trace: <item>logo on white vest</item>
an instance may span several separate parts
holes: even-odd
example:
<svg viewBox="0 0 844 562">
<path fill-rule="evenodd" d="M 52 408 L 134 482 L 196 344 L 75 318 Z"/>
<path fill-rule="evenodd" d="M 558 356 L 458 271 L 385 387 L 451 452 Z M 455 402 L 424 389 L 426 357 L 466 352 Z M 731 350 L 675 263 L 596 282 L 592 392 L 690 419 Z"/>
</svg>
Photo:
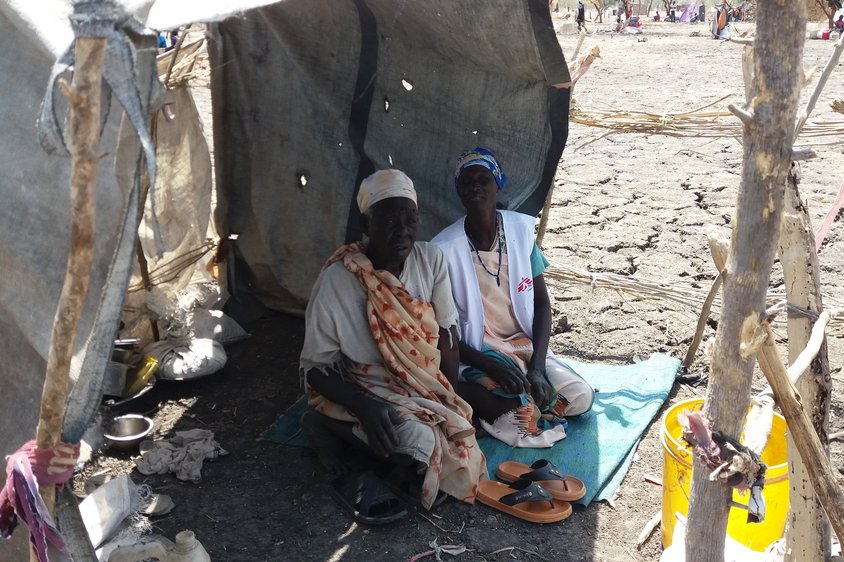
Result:
<svg viewBox="0 0 844 562">
<path fill-rule="evenodd" d="M 533 289 L 533 280 L 528 277 L 523 277 L 519 283 L 517 289 L 517 291 L 521 293 L 524 292 L 529 291 Z"/>
</svg>

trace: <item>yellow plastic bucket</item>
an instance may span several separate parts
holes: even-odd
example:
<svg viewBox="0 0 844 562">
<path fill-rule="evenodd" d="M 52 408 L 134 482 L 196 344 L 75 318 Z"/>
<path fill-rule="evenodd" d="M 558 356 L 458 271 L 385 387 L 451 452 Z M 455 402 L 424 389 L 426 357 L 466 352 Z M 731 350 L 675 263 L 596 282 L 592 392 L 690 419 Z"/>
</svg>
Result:
<svg viewBox="0 0 844 562">
<path fill-rule="evenodd" d="M 767 465 L 766 482 L 763 492 L 766 503 L 766 517 L 762 523 L 747 523 L 747 511 L 736 507 L 730 509 L 726 534 L 755 551 L 762 551 L 772 542 L 780 538 L 783 534 L 789 506 L 789 493 L 786 437 L 786 423 L 782 416 L 775 414 L 770 438 L 762 454 L 762 460 Z M 687 514 L 691 486 L 692 464 L 692 450 L 681 437 L 682 429 L 677 417 L 684 409 L 695 410 L 702 408 L 703 399 L 691 399 L 676 404 L 667 411 L 663 420 L 661 437 L 663 452 L 663 489 L 661 534 L 663 547 L 668 547 L 671 543 L 676 520 L 675 513 Z M 746 505 L 750 495 L 736 492 L 732 495 L 735 502 Z"/>
</svg>

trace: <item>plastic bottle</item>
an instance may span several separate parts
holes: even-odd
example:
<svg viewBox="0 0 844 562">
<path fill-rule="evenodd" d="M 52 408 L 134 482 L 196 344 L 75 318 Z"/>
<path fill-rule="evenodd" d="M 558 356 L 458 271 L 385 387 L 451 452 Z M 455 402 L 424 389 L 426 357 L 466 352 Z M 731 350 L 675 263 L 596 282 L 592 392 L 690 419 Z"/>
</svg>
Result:
<svg viewBox="0 0 844 562">
<path fill-rule="evenodd" d="M 175 543 L 166 547 L 162 542 L 156 541 L 128 546 L 120 547 L 111 552 L 108 559 L 109 562 L 138 562 L 150 558 L 155 558 L 162 562 L 210 562 L 210 557 L 202 545 L 196 538 L 193 532 L 185 530 L 178 533 L 175 538 Z"/>
</svg>

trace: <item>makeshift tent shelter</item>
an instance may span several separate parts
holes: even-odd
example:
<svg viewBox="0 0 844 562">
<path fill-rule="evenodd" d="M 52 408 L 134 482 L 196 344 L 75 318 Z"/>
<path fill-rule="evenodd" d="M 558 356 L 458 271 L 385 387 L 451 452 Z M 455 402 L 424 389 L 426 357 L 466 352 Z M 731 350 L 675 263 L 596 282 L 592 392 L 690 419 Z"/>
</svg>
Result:
<svg viewBox="0 0 844 562">
<path fill-rule="evenodd" d="M 684 9 L 679 19 L 683 23 L 687 23 L 691 20 L 693 16 L 699 13 L 699 2 L 693 1 L 688 4 Z"/>
<path fill-rule="evenodd" d="M 570 81 L 545 0 L 490 0 L 475 8 L 461 2 L 366 0 L 211 1 L 200 3 L 125 0 L 117 6 L 149 28 L 163 30 L 194 22 L 221 22 L 211 25 L 218 189 L 217 228 L 222 235 L 238 233 L 237 248 L 248 273 L 251 291 L 269 307 L 302 309 L 323 259 L 341 242 L 356 238 L 355 191 L 361 179 L 375 169 L 392 166 L 405 170 L 417 183 L 424 220 L 421 236 L 427 238 L 462 212 L 452 189 L 451 166 L 458 152 L 478 144 L 496 149 L 512 178 L 502 201 L 508 208 L 538 213 L 553 177 L 567 137 L 569 89 L 550 87 Z M 35 123 L 54 61 L 70 46 L 70 0 L 1 0 L 0 5 L 0 109 L 4 124 L 0 137 L 0 234 L 5 242 L 0 247 L 0 397 L 0 451 L 8 454 L 34 435 L 53 318 L 62 284 L 68 249 L 70 161 L 62 156 L 47 156 L 38 144 Z M 78 441 L 100 401 L 101 386 L 134 262 L 143 172 L 136 137 L 126 125 L 121 130 L 115 102 L 100 146 L 110 156 L 102 161 L 97 184 L 96 243 L 90 288 L 78 330 L 71 372 L 73 386 L 64 425 L 64 440 Z M 147 111 L 154 100 L 154 37 L 131 34 L 135 52 L 135 81 Z M 191 231 L 175 215 L 158 216 L 162 244 L 169 233 Z M 13 546 L 0 545 L 3 560 L 25 557 L 25 540 L 20 532 Z M 174 188 L 159 180 L 152 198 L 167 202 Z M 156 244 L 147 244 L 146 252 L 156 253 Z"/>
</svg>

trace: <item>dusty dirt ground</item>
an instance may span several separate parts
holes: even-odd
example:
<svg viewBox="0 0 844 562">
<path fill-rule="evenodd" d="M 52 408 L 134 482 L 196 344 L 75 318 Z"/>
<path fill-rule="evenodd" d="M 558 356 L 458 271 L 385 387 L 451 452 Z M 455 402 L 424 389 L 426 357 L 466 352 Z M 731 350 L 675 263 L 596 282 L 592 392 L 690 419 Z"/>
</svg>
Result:
<svg viewBox="0 0 844 562">
<path fill-rule="evenodd" d="M 614 502 L 575 508 L 574 515 L 561 524 L 538 527 L 484 507 L 448 502 L 428 515 L 414 514 L 387 528 L 366 528 L 353 524 L 328 495 L 327 478 L 310 451 L 259 440 L 259 436 L 298 395 L 297 359 L 303 336 L 303 321 L 281 315 L 264 318 L 246 327 L 253 337 L 229 349 L 230 361 L 221 373 L 200 381 L 157 384 L 153 391 L 124 409 L 155 416 L 155 437 L 167 437 L 173 429 L 209 428 L 230 455 L 204 467 L 201 484 L 181 483 L 171 476 L 146 477 L 131 471 L 132 480 L 172 496 L 177 506 L 171 514 L 153 521 L 155 531 L 171 538 L 181 529 L 193 529 L 215 561 L 302 560 L 324 561 L 405 560 L 428 549 L 431 542 L 465 545 L 469 550 L 454 560 L 655 561 L 662 551 L 658 530 L 640 550 L 635 544 L 641 528 L 661 507 L 661 487 L 645 481 L 645 475 L 662 476 L 658 418 L 650 426 Z M 573 124 L 558 175 L 544 248 L 551 259 L 596 271 L 642 276 L 708 289 L 714 277 L 705 232 L 711 224 L 729 230 L 740 178 L 741 146 L 738 139 L 675 138 L 655 135 L 619 134 L 596 140 L 605 131 Z M 743 100 L 739 45 L 707 39 L 704 26 L 647 23 L 644 36 L 588 36 L 583 47 L 599 46 L 602 56 L 575 89 L 575 100 L 584 107 L 666 112 L 693 109 L 730 94 L 719 106 Z M 695 330 L 696 312 L 667 301 L 634 300 L 611 291 L 552 285 L 555 308 L 553 347 L 562 354 L 584 360 L 625 363 L 658 351 L 683 358 Z M 802 164 L 801 191 L 816 226 L 828 209 L 844 176 L 844 149 L 841 145 L 818 147 L 819 158 Z M 837 221 L 820 253 L 821 277 L 828 307 L 844 303 L 844 226 Z M 840 324 L 828 343 L 834 390 L 830 431 L 844 430 L 843 374 L 844 341 Z M 106 470 L 112 473 L 132 470 L 131 457 L 105 454 L 97 457 L 76 480 L 78 491 L 85 476 Z M 823 65 L 831 52 L 831 42 L 806 41 L 805 66 Z M 692 370 L 706 375 L 715 322 L 711 322 Z M 667 405 L 705 393 L 705 387 L 675 384 Z M 837 68 L 815 114 L 827 114 L 843 72 Z M 834 469 L 844 471 L 844 444 L 831 444 Z M 564 54 L 571 55 L 577 37 L 560 34 Z M 781 288 L 781 279 L 775 265 L 772 286 Z M 697 29 L 703 37 L 688 36 Z"/>
</svg>

